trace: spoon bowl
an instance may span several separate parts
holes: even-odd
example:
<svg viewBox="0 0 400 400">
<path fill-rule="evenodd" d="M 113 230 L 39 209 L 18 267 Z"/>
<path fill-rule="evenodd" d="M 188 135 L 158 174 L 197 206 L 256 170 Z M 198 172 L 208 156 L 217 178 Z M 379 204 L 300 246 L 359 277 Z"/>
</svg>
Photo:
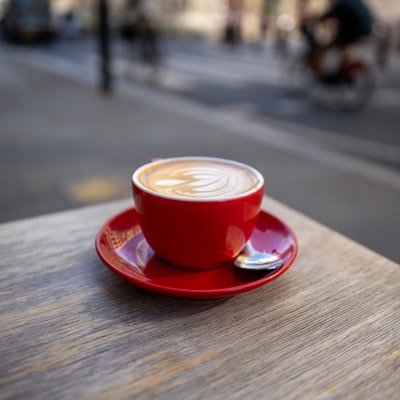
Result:
<svg viewBox="0 0 400 400">
<path fill-rule="evenodd" d="M 238 256 L 234 261 L 234 265 L 239 268 L 249 270 L 253 270 L 257 271 L 264 270 L 272 271 L 277 269 L 281 267 L 284 263 L 282 259 L 278 256 L 274 254 L 263 252 L 257 251 L 253 246 L 249 240 L 246 244 L 245 251 Z"/>
</svg>

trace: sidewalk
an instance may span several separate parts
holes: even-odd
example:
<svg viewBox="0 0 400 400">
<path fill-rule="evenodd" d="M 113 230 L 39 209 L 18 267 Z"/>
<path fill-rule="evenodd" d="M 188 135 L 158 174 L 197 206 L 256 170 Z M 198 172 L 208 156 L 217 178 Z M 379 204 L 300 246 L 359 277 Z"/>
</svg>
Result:
<svg viewBox="0 0 400 400">
<path fill-rule="evenodd" d="M 185 155 L 208 155 L 235 159 L 252 165 L 260 170 L 266 178 L 266 193 L 398 262 L 400 258 L 398 242 L 400 221 L 399 205 L 400 193 L 400 179 L 397 173 L 365 162 L 318 148 L 283 132 L 175 98 L 135 84 L 122 87 L 111 97 L 102 97 L 92 86 L 56 73 L 43 72 L 4 55 L 0 55 L 0 118 L 1 122 L 0 149 L 0 182 L 2 189 L 0 200 L 0 222 L 7 221 L 130 196 L 130 177 L 134 169 L 151 158 Z"/>
</svg>

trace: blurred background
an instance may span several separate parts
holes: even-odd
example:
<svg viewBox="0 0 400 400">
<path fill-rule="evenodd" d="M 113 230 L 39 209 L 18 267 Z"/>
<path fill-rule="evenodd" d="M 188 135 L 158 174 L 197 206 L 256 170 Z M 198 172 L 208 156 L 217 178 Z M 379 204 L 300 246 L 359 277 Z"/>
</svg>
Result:
<svg viewBox="0 0 400 400">
<path fill-rule="evenodd" d="M 373 32 L 351 50 L 361 75 L 337 81 L 341 58 L 334 52 L 325 60 L 327 70 L 334 71 L 334 79 L 322 80 L 313 76 L 306 64 L 307 38 L 304 34 L 304 21 L 314 20 L 326 10 L 329 1 L 279 0 L 0 0 L 1 35 L 0 46 L 0 222 L 4 222 L 129 197 L 131 173 L 140 165 L 153 158 L 184 155 L 207 155 L 234 159 L 256 166 L 266 177 L 266 194 L 398 262 L 400 258 L 400 3 L 396 0 L 365 0 L 374 17 Z M 330 28 L 322 25 L 317 37 L 323 42 L 329 40 Z"/>
</svg>

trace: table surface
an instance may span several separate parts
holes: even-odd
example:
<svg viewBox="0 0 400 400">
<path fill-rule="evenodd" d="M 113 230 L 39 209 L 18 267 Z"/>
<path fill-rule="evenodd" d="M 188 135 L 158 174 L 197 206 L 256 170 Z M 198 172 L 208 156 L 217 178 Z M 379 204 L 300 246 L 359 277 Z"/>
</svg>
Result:
<svg viewBox="0 0 400 400">
<path fill-rule="evenodd" d="M 264 198 L 264 208 L 286 222 L 295 232 L 299 241 L 299 255 L 288 272 L 264 286 L 226 299 L 196 301 L 170 298 L 139 289 L 111 273 L 99 260 L 94 247 L 94 238 L 102 224 L 115 214 L 131 206 L 130 200 L 79 209 L 0 225 L 0 299 L 0 399 L 208 399 L 399 399 L 400 386 L 400 266 L 270 198 Z"/>
</svg>

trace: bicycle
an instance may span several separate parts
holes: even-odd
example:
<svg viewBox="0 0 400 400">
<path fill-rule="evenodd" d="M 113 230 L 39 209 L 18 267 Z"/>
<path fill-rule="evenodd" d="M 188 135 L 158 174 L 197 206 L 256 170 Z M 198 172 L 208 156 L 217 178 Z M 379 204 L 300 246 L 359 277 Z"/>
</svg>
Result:
<svg viewBox="0 0 400 400">
<path fill-rule="evenodd" d="M 280 81 L 282 86 L 286 92 L 295 95 L 313 95 L 317 89 L 323 89 L 328 98 L 328 102 L 336 108 L 345 111 L 358 111 L 363 109 L 371 102 L 376 85 L 375 73 L 372 67 L 365 61 L 360 58 L 353 56 L 346 60 L 340 59 L 330 73 L 322 76 L 318 74 L 313 65 L 312 59 L 308 51 L 302 51 L 300 55 L 296 55 L 293 59 L 286 61 L 284 66 L 280 70 L 282 74 Z"/>
<path fill-rule="evenodd" d="M 158 20 L 150 14 L 136 12 L 129 14 L 127 20 L 121 28 L 121 37 L 126 40 L 129 63 L 136 71 L 138 76 L 143 75 L 153 81 L 157 79 L 163 58 L 161 46 L 161 31 Z"/>
</svg>

